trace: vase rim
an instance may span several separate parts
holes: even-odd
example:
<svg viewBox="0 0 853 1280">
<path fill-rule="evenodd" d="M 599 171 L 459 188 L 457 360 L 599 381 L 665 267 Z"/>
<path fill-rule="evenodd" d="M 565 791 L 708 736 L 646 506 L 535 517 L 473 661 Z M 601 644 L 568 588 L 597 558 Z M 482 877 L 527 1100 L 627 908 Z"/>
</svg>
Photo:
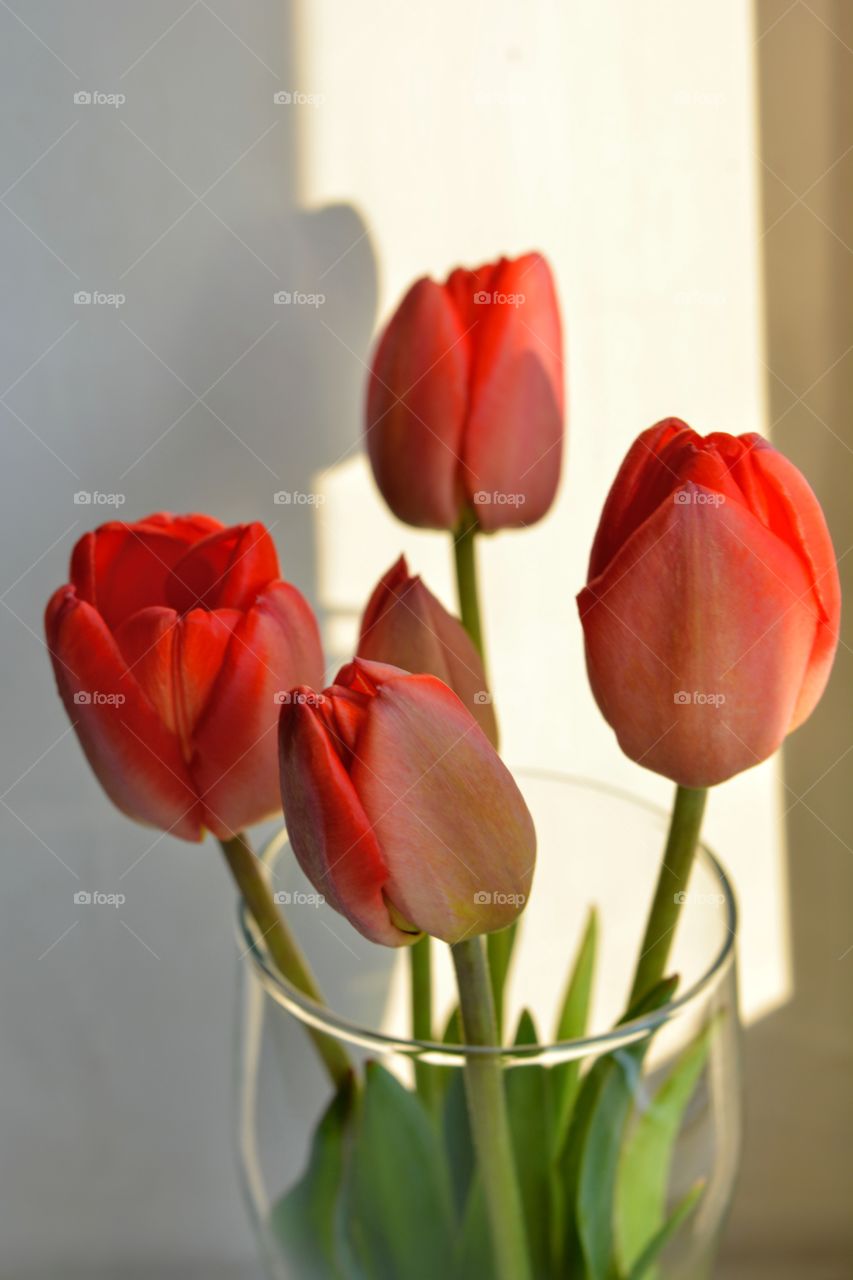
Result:
<svg viewBox="0 0 853 1280">
<path fill-rule="evenodd" d="M 621 1023 L 607 1031 L 570 1040 L 550 1041 L 527 1045 L 476 1046 L 453 1044 L 396 1036 L 361 1025 L 310 998 L 291 983 L 275 967 L 242 898 L 239 900 L 237 921 L 241 958 L 249 960 L 252 970 L 271 998 L 299 1021 L 351 1046 L 411 1057 L 423 1062 L 451 1067 L 461 1065 L 470 1057 L 500 1057 L 505 1066 L 523 1062 L 550 1065 L 612 1053 L 648 1038 L 661 1027 L 699 1005 L 722 981 L 735 960 L 739 908 L 725 868 L 704 840 L 699 843 L 698 855 L 720 886 L 724 898 L 725 936 L 711 963 L 685 991 L 650 1014 Z M 611 796 L 668 821 L 668 810 L 623 788 L 590 777 L 544 769 L 526 767 L 513 769 L 513 773 L 528 779 L 558 783 Z M 260 856 L 268 866 L 276 859 L 287 837 L 284 826 L 266 845 Z"/>
</svg>

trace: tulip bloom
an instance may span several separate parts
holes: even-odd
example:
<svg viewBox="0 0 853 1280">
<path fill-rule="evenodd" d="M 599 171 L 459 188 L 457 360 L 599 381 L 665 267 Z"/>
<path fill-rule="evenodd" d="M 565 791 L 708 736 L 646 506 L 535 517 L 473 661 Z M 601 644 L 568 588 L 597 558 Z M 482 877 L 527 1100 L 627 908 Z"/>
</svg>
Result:
<svg viewBox="0 0 853 1280">
<path fill-rule="evenodd" d="M 418 576 L 410 576 L 405 558 L 401 556 L 378 583 L 363 613 L 358 650 L 358 657 L 395 666 L 409 672 L 435 675 L 453 690 L 473 715 L 492 743 L 497 746 L 497 724 L 481 658 L 460 621 L 446 610 Z"/>
<path fill-rule="evenodd" d="M 125 814 L 188 840 L 201 840 L 205 829 L 224 839 L 280 809 L 275 730 L 281 696 L 297 681 L 321 678 L 323 662 L 317 625 L 308 604 L 294 587 L 280 580 L 276 552 L 267 531 L 258 523 L 226 528 L 209 516 L 156 514 L 134 524 L 110 522 L 83 536 L 73 550 L 70 583 L 54 592 L 46 611 L 46 633 L 59 691 L 92 768 L 111 799 Z"/>
<path fill-rule="evenodd" d="M 535 835 L 531 818 L 517 785 L 478 725 L 454 693 L 435 676 L 409 673 L 358 658 L 339 672 L 336 682 L 321 695 L 309 689 L 294 690 L 282 709 L 280 724 L 281 786 L 291 844 L 301 867 L 327 901 L 369 939 L 390 946 L 410 945 L 422 931 L 450 943 L 507 926 L 518 916 L 529 893 L 535 857 Z"/>
<path fill-rule="evenodd" d="M 473 270 L 456 268 L 442 285 L 426 277 L 413 284 L 385 329 L 375 353 L 368 385 L 366 424 L 367 449 L 379 489 L 393 513 L 414 526 L 455 530 L 466 509 L 473 507 L 480 527 L 486 531 L 529 525 L 540 519 L 551 506 L 559 479 L 563 434 L 563 374 L 561 323 L 551 270 L 542 255 L 531 253 L 512 261 L 504 258 Z"/>
<path fill-rule="evenodd" d="M 810 715 L 826 686 L 838 639 L 840 587 L 831 540 L 818 501 L 799 471 L 760 436 L 717 433 L 702 438 L 677 419 L 668 419 L 641 434 L 624 461 L 605 505 L 591 554 L 587 586 L 578 597 L 590 683 L 599 706 L 628 756 L 682 785 L 697 788 L 715 784 L 767 758 Z"/>
</svg>

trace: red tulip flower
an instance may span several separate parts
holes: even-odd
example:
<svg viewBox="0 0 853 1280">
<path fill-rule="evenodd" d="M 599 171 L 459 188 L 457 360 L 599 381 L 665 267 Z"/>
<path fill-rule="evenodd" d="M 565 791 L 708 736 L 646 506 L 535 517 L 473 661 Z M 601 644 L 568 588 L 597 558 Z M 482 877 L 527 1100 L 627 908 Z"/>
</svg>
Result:
<svg viewBox="0 0 853 1280">
<path fill-rule="evenodd" d="M 563 436 L 563 370 L 560 314 L 550 267 L 542 256 L 533 252 L 515 260 L 501 259 L 473 270 L 456 268 L 443 285 L 424 277 L 411 287 L 385 329 L 374 356 L 367 395 L 366 442 L 376 481 L 389 507 L 401 520 L 416 526 L 454 530 L 468 507 L 474 509 L 480 527 L 486 531 L 529 525 L 542 518 L 552 503 L 559 479 Z"/>
<path fill-rule="evenodd" d="M 280 810 L 275 729 L 282 694 L 296 682 L 322 678 L 323 662 L 317 626 L 309 606 L 294 587 L 280 580 L 276 551 L 267 531 L 258 523 L 226 528 L 209 516 L 156 514 L 134 524 L 111 522 L 84 536 L 73 549 L 70 583 L 54 592 L 46 611 L 46 633 L 60 694 L 92 768 L 113 802 L 129 816 L 189 840 L 201 840 L 206 828 L 222 839 Z"/>
<path fill-rule="evenodd" d="M 590 682 L 599 706 L 628 756 L 684 786 L 697 788 L 716 784 L 768 757 L 811 714 L 826 685 L 838 640 L 840 587 L 831 540 L 818 501 L 799 471 L 760 436 L 717 433 L 702 438 L 677 419 L 668 419 L 641 434 L 628 453 L 605 504 L 591 554 L 587 587 L 578 595 Z"/>
<path fill-rule="evenodd" d="M 473 715 L 493 744 L 497 746 L 497 726 L 491 697 L 488 692 L 482 660 L 461 622 L 446 610 L 418 576 L 410 576 L 405 558 L 401 556 L 378 583 L 363 613 L 358 650 L 358 657 L 398 667 L 408 672 L 434 674 L 453 690 Z"/>
<path fill-rule="evenodd" d="M 435 676 L 405 673 L 393 667 L 358 659 L 341 669 L 335 683 L 320 695 L 309 689 L 294 690 L 283 707 L 280 722 L 281 786 L 291 844 L 301 867 L 327 901 L 369 939 L 390 946 L 409 945 L 423 931 L 450 943 L 505 927 L 519 915 L 529 893 L 535 857 L 535 835 L 531 818 L 516 784 L 481 729 L 454 693 Z"/>
</svg>

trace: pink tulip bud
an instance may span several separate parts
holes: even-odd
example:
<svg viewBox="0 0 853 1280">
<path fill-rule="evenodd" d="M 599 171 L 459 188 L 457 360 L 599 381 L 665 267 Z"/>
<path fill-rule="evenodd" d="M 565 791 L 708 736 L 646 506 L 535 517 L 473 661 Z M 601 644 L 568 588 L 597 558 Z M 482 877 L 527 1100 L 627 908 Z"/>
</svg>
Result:
<svg viewBox="0 0 853 1280">
<path fill-rule="evenodd" d="M 297 681 L 315 679 L 322 675 L 323 661 L 317 624 L 306 601 L 292 585 L 280 580 L 276 551 L 267 531 L 258 523 L 226 528 L 209 516 L 156 514 L 135 523 L 110 522 L 81 538 L 72 554 L 70 583 L 56 590 L 46 609 L 46 635 L 60 694 L 94 773 L 114 803 L 129 816 L 189 840 L 201 840 L 206 828 L 222 839 L 276 812 L 280 804 L 275 733 L 281 696 Z"/>
<path fill-rule="evenodd" d="M 457 268 L 442 285 L 426 277 L 413 284 L 388 324 L 374 355 L 367 396 L 366 443 L 376 481 L 391 510 L 409 525 L 454 530 L 467 507 L 473 509 L 482 530 L 490 531 L 533 524 L 549 510 L 558 485 L 563 441 L 563 358 L 559 309 L 550 268 L 543 256 L 532 252 L 512 261 L 504 258 L 473 270 Z"/>
<path fill-rule="evenodd" d="M 767 758 L 813 710 L 827 682 L 838 640 L 840 589 L 834 552 L 821 508 L 800 472 L 760 436 L 717 433 L 702 438 L 677 419 L 668 419 L 641 434 L 624 461 L 605 504 L 591 554 L 587 587 L 578 595 L 590 682 L 599 706 L 627 756 L 687 787 L 714 785 Z"/>
<path fill-rule="evenodd" d="M 473 715 L 493 744 L 497 747 L 497 724 L 481 658 L 460 621 L 446 610 L 418 576 L 410 576 L 405 558 L 401 556 L 378 583 L 364 611 L 357 656 L 371 661 L 389 664 L 409 672 L 435 675 L 453 690 Z"/>
<path fill-rule="evenodd" d="M 505 927 L 520 914 L 529 893 L 535 858 L 535 836 L 532 820 L 516 784 L 479 726 L 457 696 L 439 679 L 356 658 L 339 672 L 336 682 L 321 695 L 305 688 L 294 690 L 282 708 L 280 724 L 281 783 L 289 836 L 297 859 L 316 889 L 366 937 L 389 946 L 409 945 L 423 931 L 450 943 Z"/>
</svg>

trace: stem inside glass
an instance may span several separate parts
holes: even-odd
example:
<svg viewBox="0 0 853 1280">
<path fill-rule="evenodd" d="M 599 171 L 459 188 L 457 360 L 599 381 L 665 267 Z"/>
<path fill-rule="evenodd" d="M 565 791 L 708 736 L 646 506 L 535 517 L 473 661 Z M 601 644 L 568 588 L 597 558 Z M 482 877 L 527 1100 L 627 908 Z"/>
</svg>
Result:
<svg viewBox="0 0 853 1280">
<path fill-rule="evenodd" d="M 280 975 L 242 903 L 239 914 L 240 942 L 256 975 L 271 998 L 300 1021 L 350 1045 L 378 1053 L 392 1052 L 438 1065 L 459 1066 L 472 1056 L 498 1056 L 507 1061 L 533 1061 L 548 1065 L 609 1053 L 648 1037 L 663 1024 L 701 1006 L 726 977 L 734 961 L 737 915 L 736 902 L 725 872 L 708 846 L 701 844 L 695 864 L 720 901 L 721 937 L 701 970 L 681 986 L 673 999 L 655 1012 L 599 1033 L 568 1041 L 542 1039 L 536 1044 L 510 1047 L 444 1044 L 436 1040 L 389 1034 L 352 1019 L 336 1009 L 319 1006 Z M 623 805 L 655 825 L 655 830 L 665 834 L 668 818 L 666 812 L 621 790 L 594 780 L 523 770 L 516 775 L 523 789 L 530 783 L 559 791 L 571 806 L 576 795 L 592 797 L 606 813 L 609 805 Z M 287 840 L 283 831 L 266 847 L 263 856 L 267 863 L 274 866 Z M 578 939 L 566 936 L 566 964 Z M 641 902 L 636 907 L 640 928 L 646 918 Z M 523 952 L 525 919 L 522 915 L 519 949 Z M 626 967 L 625 980 L 629 986 L 632 973 Z M 657 847 L 656 860 L 660 857 L 661 842 Z"/>
</svg>

